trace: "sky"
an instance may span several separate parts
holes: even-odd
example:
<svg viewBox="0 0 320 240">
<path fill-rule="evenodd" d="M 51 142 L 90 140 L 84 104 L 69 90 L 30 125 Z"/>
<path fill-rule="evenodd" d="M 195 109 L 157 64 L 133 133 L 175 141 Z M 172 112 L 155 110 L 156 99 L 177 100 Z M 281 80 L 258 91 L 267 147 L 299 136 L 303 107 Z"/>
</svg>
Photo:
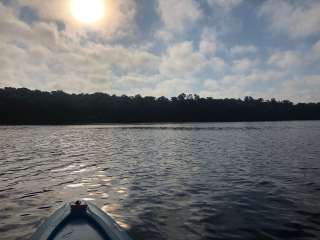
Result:
<svg viewBox="0 0 320 240">
<path fill-rule="evenodd" d="M 168 96 L 176 96 L 181 93 L 195 93 L 203 97 L 224 98 L 242 98 L 246 96 L 266 98 L 286 99 L 296 102 L 320 102 L 320 0 L 105 0 L 106 11 L 104 17 L 93 23 L 85 23 L 74 17 L 71 0 L 0 0 L 0 87 L 23 87 L 47 91 L 60 90 L 71 93 L 85 93 L 102 92 L 119 95 Z"/>
</svg>

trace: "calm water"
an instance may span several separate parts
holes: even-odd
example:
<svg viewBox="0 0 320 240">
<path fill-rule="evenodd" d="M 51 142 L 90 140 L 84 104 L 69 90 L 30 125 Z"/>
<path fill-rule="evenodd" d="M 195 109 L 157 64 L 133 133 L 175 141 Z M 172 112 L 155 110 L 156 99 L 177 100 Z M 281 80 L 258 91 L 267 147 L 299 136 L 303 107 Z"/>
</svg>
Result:
<svg viewBox="0 0 320 240">
<path fill-rule="evenodd" d="M 185 239 L 320 239 L 320 121 L 312 122 L 238 123 L 195 124 L 67 126 L 0 127 L 0 239 L 28 239 L 38 224 L 63 203 L 78 198 L 90 200 L 109 213 L 125 228 L 134 239 Z"/>
</svg>

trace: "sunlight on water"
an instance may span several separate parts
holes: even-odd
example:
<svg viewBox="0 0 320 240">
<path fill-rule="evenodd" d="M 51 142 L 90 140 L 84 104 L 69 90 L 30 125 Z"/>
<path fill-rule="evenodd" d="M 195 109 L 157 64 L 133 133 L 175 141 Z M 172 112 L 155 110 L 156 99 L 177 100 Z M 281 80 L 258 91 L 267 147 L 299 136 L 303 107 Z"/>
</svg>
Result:
<svg viewBox="0 0 320 240">
<path fill-rule="evenodd" d="M 96 199 L 94 198 L 90 198 L 86 197 L 88 198 L 82 198 L 82 200 L 87 201 L 94 201 Z"/>
<path fill-rule="evenodd" d="M 102 208 L 101 208 L 103 211 L 111 214 L 117 210 L 119 210 L 121 207 L 121 205 L 116 203 L 112 203 L 114 204 L 110 204 L 102 206 Z"/>
<path fill-rule="evenodd" d="M 62 172 L 70 170 L 76 168 L 76 165 L 73 164 L 69 165 L 69 166 L 57 169 L 50 170 L 53 172 Z"/>
<path fill-rule="evenodd" d="M 103 179 L 104 182 L 108 182 L 112 181 L 112 178 L 107 178 Z"/>
<path fill-rule="evenodd" d="M 83 183 L 80 183 L 76 184 L 69 184 L 65 186 L 68 188 L 75 188 L 84 187 L 84 184 Z"/>
<path fill-rule="evenodd" d="M 121 215 L 115 213 L 122 208 L 122 206 L 118 204 L 111 204 L 109 205 L 105 205 L 101 207 L 101 209 L 112 217 L 117 223 L 118 224 L 123 228 L 127 230 L 130 229 L 130 225 L 127 223 L 125 221 Z"/>
<path fill-rule="evenodd" d="M 88 169 L 80 169 L 82 170 L 78 170 L 71 172 L 72 174 L 81 173 L 88 171 Z"/>
<path fill-rule="evenodd" d="M 86 185 L 88 187 L 92 187 L 92 188 L 96 187 L 100 187 L 102 185 L 100 184 L 92 184 L 84 183 L 84 185 Z"/>
<path fill-rule="evenodd" d="M 129 230 L 130 229 L 130 225 L 124 222 L 118 220 L 116 221 L 119 226 L 126 230 Z"/>
<path fill-rule="evenodd" d="M 128 189 L 123 187 L 119 187 L 121 188 L 115 190 L 116 192 L 123 195 L 124 194 L 128 195 L 126 194 L 128 194 Z"/>
</svg>

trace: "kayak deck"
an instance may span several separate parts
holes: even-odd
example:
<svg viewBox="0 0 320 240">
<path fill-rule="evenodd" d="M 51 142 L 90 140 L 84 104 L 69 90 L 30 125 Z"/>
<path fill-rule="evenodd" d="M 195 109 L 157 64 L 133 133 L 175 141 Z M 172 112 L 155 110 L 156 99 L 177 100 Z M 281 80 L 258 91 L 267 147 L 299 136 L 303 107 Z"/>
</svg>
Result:
<svg viewBox="0 0 320 240">
<path fill-rule="evenodd" d="M 103 230 L 91 222 L 87 219 L 83 218 L 69 218 L 64 225 L 63 223 L 52 236 L 50 239 L 55 240 L 77 239 L 87 239 L 102 240 L 106 240 L 110 238 L 102 231 Z"/>
<path fill-rule="evenodd" d="M 30 240 L 106 240 L 132 240 L 111 217 L 92 204 L 80 201 L 76 201 L 75 203 L 69 203 L 60 208 L 39 227 Z"/>
</svg>

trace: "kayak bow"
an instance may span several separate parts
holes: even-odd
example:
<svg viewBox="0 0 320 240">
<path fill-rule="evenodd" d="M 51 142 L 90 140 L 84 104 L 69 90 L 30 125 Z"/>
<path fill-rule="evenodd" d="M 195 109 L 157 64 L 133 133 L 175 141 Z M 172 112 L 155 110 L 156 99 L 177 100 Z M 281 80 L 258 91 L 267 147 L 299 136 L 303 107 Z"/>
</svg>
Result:
<svg viewBox="0 0 320 240">
<path fill-rule="evenodd" d="M 93 204 L 83 201 L 77 201 L 75 202 L 66 204 L 50 216 L 37 230 L 32 236 L 31 240 L 132 240 L 123 229 L 108 215 Z"/>
</svg>

